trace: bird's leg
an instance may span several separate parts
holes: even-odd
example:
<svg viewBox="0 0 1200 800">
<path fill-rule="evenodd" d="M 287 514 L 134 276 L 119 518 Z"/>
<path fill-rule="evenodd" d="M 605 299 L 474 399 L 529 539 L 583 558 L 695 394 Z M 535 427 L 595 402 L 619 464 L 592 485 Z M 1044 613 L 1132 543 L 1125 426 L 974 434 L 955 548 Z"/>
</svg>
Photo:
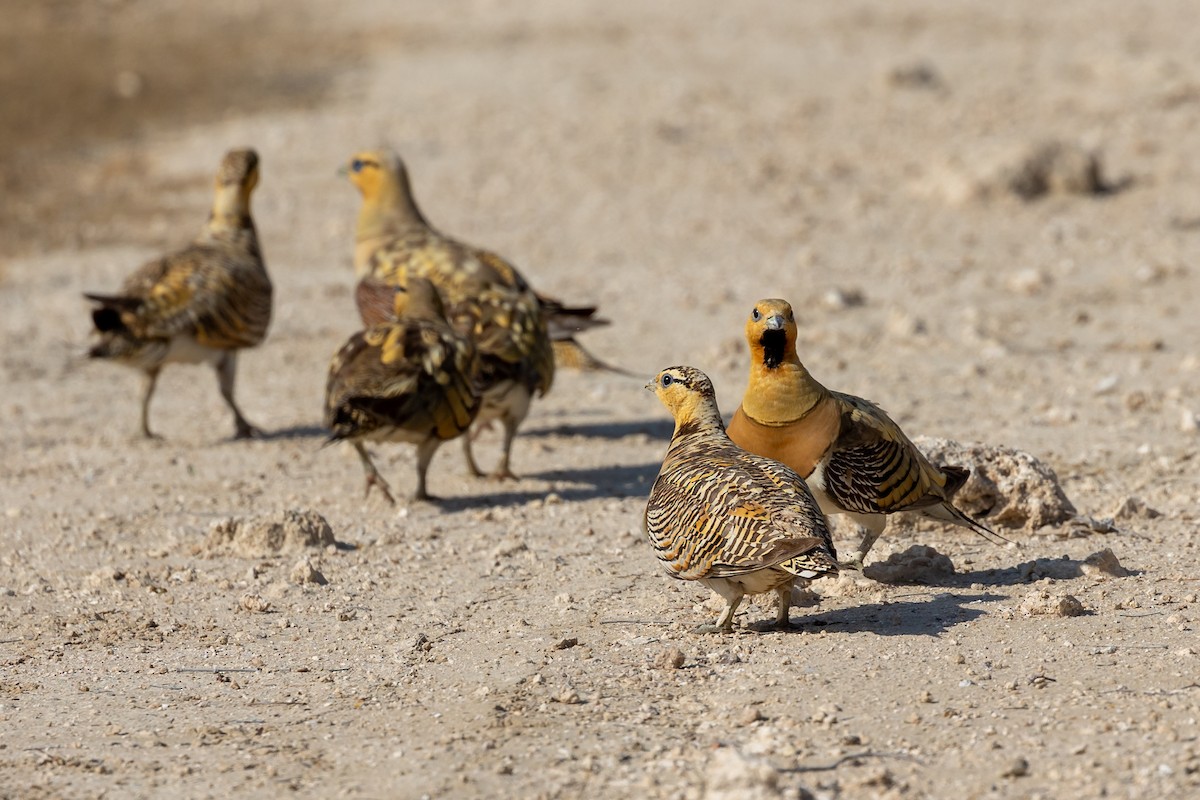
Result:
<svg viewBox="0 0 1200 800">
<path fill-rule="evenodd" d="M 855 516 L 856 521 L 864 528 L 864 534 L 857 551 L 850 559 L 840 564 L 843 568 L 862 570 L 864 565 L 865 559 L 870 550 L 885 528 L 887 520 L 886 515 L 867 515 Z"/>
<path fill-rule="evenodd" d="M 152 370 L 147 371 L 147 381 L 141 409 L 141 431 L 143 436 L 148 439 L 157 439 L 162 438 L 150 430 L 149 423 L 149 410 L 151 399 L 154 393 L 160 369 L 157 368 Z"/>
<path fill-rule="evenodd" d="M 518 476 L 511 471 L 510 464 L 510 456 L 512 446 L 520 420 L 509 414 L 505 414 L 502 420 L 504 434 L 502 454 L 499 464 L 489 477 L 495 480 L 501 480 L 508 479 L 517 480 Z"/>
<path fill-rule="evenodd" d="M 221 395 L 235 416 L 236 432 L 235 438 L 243 439 L 261 435 L 261 431 L 249 423 L 242 415 L 234 400 L 233 394 L 236 371 L 236 351 L 228 351 L 221 356 L 215 366 L 217 373 Z"/>
<path fill-rule="evenodd" d="M 789 581 L 776 588 L 779 604 L 775 626 L 780 629 L 785 630 L 790 628 L 789 612 L 791 603 L 792 593 L 792 581 Z"/>
<path fill-rule="evenodd" d="M 462 436 L 464 456 L 466 460 L 469 472 L 475 477 L 484 477 L 485 473 L 483 473 L 478 466 L 473 455 L 471 444 L 473 436 L 470 430 Z"/>
<path fill-rule="evenodd" d="M 356 441 L 354 446 L 363 464 L 365 475 L 365 484 L 364 499 L 369 497 L 371 486 L 378 486 L 386 501 L 391 505 L 396 504 L 385 480 L 380 476 L 363 444 Z"/>
<path fill-rule="evenodd" d="M 727 600 L 726 608 L 715 624 L 704 624 L 695 629 L 697 633 L 733 633 L 733 618 L 744 596 L 744 592 L 740 585 L 731 583 L 718 583 L 717 585 L 709 584 L 711 588 Z"/>
<path fill-rule="evenodd" d="M 417 487 L 413 499 L 428 501 L 438 501 L 437 497 L 429 494 L 426 489 L 426 477 L 429 466 L 435 453 L 442 443 L 440 439 L 431 437 L 417 445 Z"/>
</svg>

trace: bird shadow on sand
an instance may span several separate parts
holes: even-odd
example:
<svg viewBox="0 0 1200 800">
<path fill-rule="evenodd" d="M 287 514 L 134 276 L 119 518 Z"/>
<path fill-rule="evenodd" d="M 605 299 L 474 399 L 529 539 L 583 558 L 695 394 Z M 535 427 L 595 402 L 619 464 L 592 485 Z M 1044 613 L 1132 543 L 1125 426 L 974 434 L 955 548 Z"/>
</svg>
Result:
<svg viewBox="0 0 1200 800">
<path fill-rule="evenodd" d="M 1008 599 L 1003 595 L 991 593 L 969 594 L 941 593 L 927 600 L 871 603 L 800 617 L 794 613 L 789 633 L 805 633 L 819 628 L 841 633 L 867 632 L 885 636 L 939 636 L 955 626 L 977 619 L 987 613 L 984 609 L 972 607 L 968 604 L 993 602 Z M 749 628 L 770 630 L 769 623 L 755 623 Z"/>
<path fill-rule="evenodd" d="M 318 425 L 295 425 L 273 430 L 263 430 L 253 438 L 265 441 L 322 438 L 328 437 L 330 433 L 329 429 Z"/>
<path fill-rule="evenodd" d="M 575 484 L 554 489 L 553 493 L 563 502 L 582 501 L 600 498 L 620 498 L 645 496 L 659 469 L 658 463 L 650 464 L 602 467 L 574 470 L 556 470 L 530 474 L 528 478 L 559 483 Z M 521 505 L 537 500 L 544 500 L 550 492 L 542 490 L 503 490 L 504 484 L 490 483 L 495 491 L 482 490 L 475 495 L 438 498 L 435 504 L 445 511 L 457 511 L 484 507 Z"/>
<path fill-rule="evenodd" d="M 617 422 L 563 423 L 521 430 L 522 437 L 548 437 L 555 436 L 592 438 L 610 440 L 615 440 L 637 435 L 643 435 L 666 442 L 670 440 L 674 428 L 670 419 L 656 418 Z"/>
</svg>

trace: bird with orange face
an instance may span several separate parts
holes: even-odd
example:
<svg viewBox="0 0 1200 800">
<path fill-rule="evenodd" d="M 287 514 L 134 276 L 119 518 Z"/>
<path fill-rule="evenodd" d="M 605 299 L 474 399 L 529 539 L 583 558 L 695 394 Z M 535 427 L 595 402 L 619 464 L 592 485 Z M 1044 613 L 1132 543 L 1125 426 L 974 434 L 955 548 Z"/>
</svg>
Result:
<svg viewBox="0 0 1200 800">
<path fill-rule="evenodd" d="M 796 350 L 797 325 L 791 304 L 782 299 L 765 299 L 755 304 L 744 328 L 751 357 L 748 387 L 727 431 L 734 442 L 751 452 L 783 462 L 805 478 L 825 514 L 846 514 L 867 529 L 856 552 L 843 566 L 859 568 L 886 525 L 887 515 L 912 510 L 931 518 L 965 527 L 990 540 L 1006 540 L 953 505 L 952 497 L 970 475 L 962 466 L 934 466 L 881 408 L 862 398 L 829 390 L 816 380 L 799 359 Z"/>
<path fill-rule="evenodd" d="M 482 427 L 494 419 L 502 424 L 504 435 L 502 457 L 491 477 L 514 478 L 510 465 L 512 443 L 519 426 L 528 414 L 533 397 L 547 393 L 553 381 L 555 362 L 547 321 L 536 293 L 513 266 L 496 254 L 463 243 L 440 233 L 429 224 L 414 199 L 405 165 L 396 154 L 385 150 L 356 153 L 344 170 L 363 197 L 357 224 L 354 266 L 361 283 L 355 294 L 364 323 L 374 322 L 387 313 L 387 287 L 404 287 L 410 277 L 421 277 L 433 283 L 445 303 L 447 318 L 454 328 L 471 339 L 478 354 L 478 367 L 473 379 L 483 401 L 475 425 Z M 464 453 L 471 473 L 483 475 L 474 459 L 470 435 L 463 437 Z"/>
</svg>

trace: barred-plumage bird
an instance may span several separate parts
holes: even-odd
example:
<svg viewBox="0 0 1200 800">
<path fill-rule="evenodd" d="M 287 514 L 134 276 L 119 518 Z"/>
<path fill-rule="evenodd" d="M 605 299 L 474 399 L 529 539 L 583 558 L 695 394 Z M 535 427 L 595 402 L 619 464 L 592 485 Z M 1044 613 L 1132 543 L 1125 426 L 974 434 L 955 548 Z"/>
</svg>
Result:
<svg viewBox="0 0 1200 800">
<path fill-rule="evenodd" d="M 709 378 L 693 367 L 682 366 L 665 369 L 645 388 L 653 390 L 674 416 L 675 430 L 661 469 L 651 490 L 644 517 L 645 530 L 658 558 L 674 578 L 702 581 L 729 603 L 715 625 L 701 629 L 731 632 L 733 617 L 744 595 L 775 591 L 780 601 L 776 625 L 786 628 L 793 582 L 837 573 L 838 564 L 825 518 L 803 480 L 786 465 L 742 450 L 727 437 Z"/>
<path fill-rule="evenodd" d="M 234 415 L 237 438 L 247 438 L 259 432 L 244 418 L 233 399 L 237 350 L 257 346 L 265 337 L 272 313 L 272 284 L 266 271 L 250 209 L 250 198 L 259 178 L 259 161 L 254 149 L 230 150 L 223 158 L 215 182 L 215 195 L 209 220 L 200 236 L 184 249 L 148 263 L 128 277 L 118 295 L 84 294 L 98 305 L 91 313 L 99 341 L 89 350 L 90 357 L 112 359 L 144 371 L 148 379 L 141 410 L 141 427 L 144 437 L 155 438 L 149 427 L 149 406 L 160 370 L 167 362 L 214 363 L 221 393 Z"/>
<path fill-rule="evenodd" d="M 956 466 L 933 466 L 883 410 L 863 398 L 831 391 L 815 380 L 796 356 L 796 324 L 792 307 L 782 299 L 767 299 L 755 304 L 745 328 L 751 356 L 749 385 L 728 429 L 730 438 L 746 450 L 783 462 L 803 476 L 826 514 L 846 513 L 867 530 L 856 553 L 844 566 L 859 567 L 886 525 L 887 514 L 913 510 L 925 516 L 969 528 L 985 538 L 1005 539 L 955 507 L 950 499 L 969 477 L 969 470 Z"/>
<path fill-rule="evenodd" d="M 413 275 L 433 281 L 445 302 L 448 320 L 457 330 L 470 336 L 476 347 L 478 368 L 473 380 L 483 399 L 476 423 L 481 426 L 495 419 L 501 422 L 504 432 L 503 456 L 492 477 L 511 478 L 510 453 L 516 430 L 527 414 L 534 395 L 548 392 L 554 376 L 553 353 L 547 326 L 535 293 L 513 267 L 495 254 L 463 244 L 434 230 L 422 215 L 412 195 L 404 165 L 394 153 L 380 151 L 357 154 L 348 165 L 348 175 L 364 198 L 357 225 L 355 264 L 357 275 L 402 288 Z M 482 475 L 471 450 L 471 436 L 462 438 L 468 467 L 476 476 Z"/>
<path fill-rule="evenodd" d="M 388 486 L 374 466 L 363 442 L 370 440 L 410 442 L 417 446 L 417 484 L 414 499 L 433 500 L 426 487 L 426 474 L 433 455 L 443 442 L 464 434 L 480 409 L 480 400 L 471 383 L 476 352 L 470 339 L 454 331 L 446 320 L 444 307 L 434 286 L 426 279 L 410 276 L 404 290 L 392 289 L 394 307 L 392 317 L 353 335 L 335 356 L 331 365 L 326 392 L 325 425 L 332 430 L 330 441 L 351 440 L 364 466 L 367 495 L 372 485 L 378 486 L 389 503 L 394 502 Z"/>
</svg>

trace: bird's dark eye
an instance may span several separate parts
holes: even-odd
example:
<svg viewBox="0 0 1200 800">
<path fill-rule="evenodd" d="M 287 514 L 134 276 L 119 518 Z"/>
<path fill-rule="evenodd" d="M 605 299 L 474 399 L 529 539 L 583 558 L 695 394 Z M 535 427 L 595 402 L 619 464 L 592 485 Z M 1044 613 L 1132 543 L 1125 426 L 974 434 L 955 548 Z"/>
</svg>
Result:
<svg viewBox="0 0 1200 800">
<path fill-rule="evenodd" d="M 755 321 L 759 321 L 761 318 L 761 313 L 758 308 L 754 308 L 752 312 L 752 319 Z"/>
<path fill-rule="evenodd" d="M 664 374 L 661 379 L 661 384 L 664 388 L 670 386 L 674 381 L 673 376 L 669 374 Z"/>
<path fill-rule="evenodd" d="M 360 172 L 364 168 L 365 164 L 364 160 L 358 159 L 354 159 L 351 163 L 351 170 L 354 172 Z"/>
</svg>

